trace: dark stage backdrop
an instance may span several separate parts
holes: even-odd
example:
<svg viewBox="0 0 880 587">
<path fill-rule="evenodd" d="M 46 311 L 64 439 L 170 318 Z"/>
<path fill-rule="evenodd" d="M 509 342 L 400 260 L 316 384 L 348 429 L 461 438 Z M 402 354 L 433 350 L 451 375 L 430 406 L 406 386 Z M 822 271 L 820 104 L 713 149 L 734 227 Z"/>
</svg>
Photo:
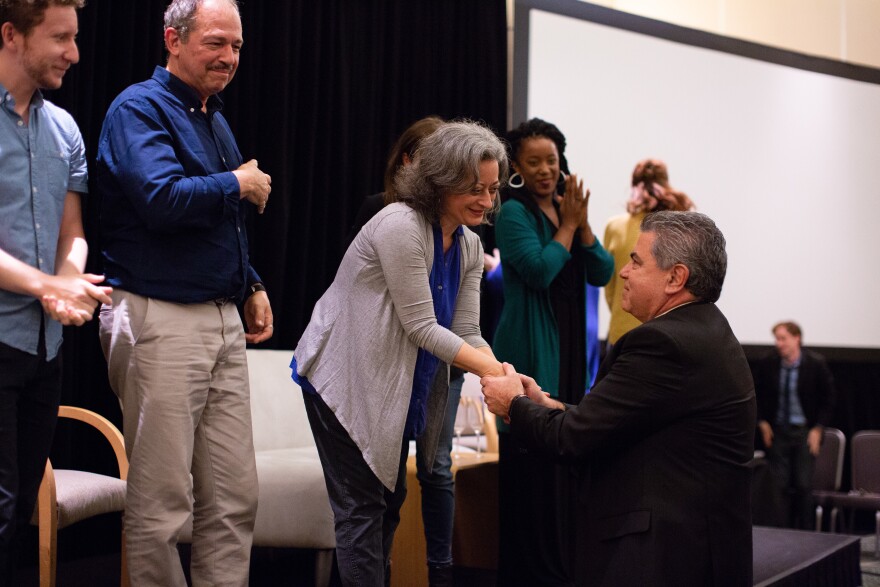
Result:
<svg viewBox="0 0 880 587">
<path fill-rule="evenodd" d="M 293 348 L 308 321 L 314 303 L 330 283 L 343 253 L 344 239 L 363 197 L 381 190 L 386 154 L 401 131 L 416 119 L 431 114 L 480 120 L 496 130 L 503 130 L 506 118 L 507 37 L 505 0 L 322 0 L 318 2 L 246 0 L 240 4 L 245 42 L 237 75 L 223 95 L 225 111 L 245 159 L 256 158 L 273 179 L 273 190 L 265 215 L 251 219 L 249 228 L 252 262 L 267 286 L 275 317 L 275 335 L 264 348 Z M 92 165 L 104 114 L 114 97 L 128 85 L 148 78 L 157 64 L 165 64 L 162 16 L 168 0 L 90 0 L 80 14 L 80 63 L 66 75 L 63 87 L 48 97 L 72 113 L 82 131 Z M 94 409 L 120 425 L 119 406 L 107 383 L 106 366 L 98 343 L 97 326 L 94 321 L 82 328 L 66 328 L 63 355 L 66 376 L 62 402 Z M 99 201 L 93 196 L 85 200 L 85 225 L 90 248 L 89 271 L 100 271 Z M 75 460 L 108 458 L 74 448 Z M 59 445 L 69 447 L 66 429 L 59 428 Z"/>
</svg>

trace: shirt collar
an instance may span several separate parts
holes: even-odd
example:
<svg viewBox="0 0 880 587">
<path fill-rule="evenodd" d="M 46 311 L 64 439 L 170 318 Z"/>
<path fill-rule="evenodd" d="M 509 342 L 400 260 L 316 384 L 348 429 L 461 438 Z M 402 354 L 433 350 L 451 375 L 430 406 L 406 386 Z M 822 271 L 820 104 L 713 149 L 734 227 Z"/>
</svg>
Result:
<svg viewBox="0 0 880 587">
<path fill-rule="evenodd" d="M 802 352 L 796 361 L 790 362 L 786 361 L 785 359 L 781 359 L 781 364 L 783 368 L 790 369 L 795 369 L 799 368 L 802 360 L 803 355 Z"/>
<path fill-rule="evenodd" d="M 11 112 L 13 112 L 16 104 L 15 100 L 11 93 L 0 83 L 0 100 L 5 108 Z M 42 107 L 44 103 L 44 99 L 41 92 L 38 88 L 34 93 L 31 100 L 31 107 L 36 109 Z"/>
<path fill-rule="evenodd" d="M 442 229 L 439 223 L 436 223 L 432 225 L 435 237 L 436 238 L 442 238 Z M 463 225 L 459 225 L 453 233 L 453 237 L 459 237 L 463 235 L 464 227 Z"/>
<path fill-rule="evenodd" d="M 667 310 L 655 317 L 658 318 L 667 314 L 675 310 L 688 305 L 695 303 L 700 300 L 690 300 L 673 307 Z"/>
<path fill-rule="evenodd" d="M 197 93 L 189 86 L 179 78 L 161 66 L 156 66 L 153 76 L 153 79 L 162 85 L 183 103 L 184 107 L 190 110 L 201 110 L 202 106 L 201 100 Z M 223 109 L 223 100 L 217 95 L 211 95 L 206 102 L 206 110 L 210 114 Z"/>
</svg>

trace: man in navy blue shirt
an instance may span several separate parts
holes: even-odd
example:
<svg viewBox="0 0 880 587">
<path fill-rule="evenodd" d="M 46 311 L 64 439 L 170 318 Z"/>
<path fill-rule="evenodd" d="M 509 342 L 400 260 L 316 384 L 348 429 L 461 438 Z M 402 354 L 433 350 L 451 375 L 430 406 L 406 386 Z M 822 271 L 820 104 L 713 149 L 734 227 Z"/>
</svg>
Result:
<svg viewBox="0 0 880 587">
<path fill-rule="evenodd" d="M 80 194 L 87 192 L 87 173 L 84 146 L 77 125 L 68 113 L 43 99 L 40 89 L 58 89 L 66 70 L 80 59 L 75 40 L 78 28 L 76 10 L 82 6 L 82 0 L 27 1 L 9 0 L 0 3 L 0 585 L 15 584 L 14 546 L 17 529 L 30 521 L 55 429 L 61 390 L 60 350 L 63 325 L 80 325 L 91 319 L 99 301 L 108 302 L 110 288 L 98 286 L 103 276 L 83 274 L 87 253 L 82 224 Z"/>
<path fill-rule="evenodd" d="M 124 90 L 110 106 L 101 132 L 97 162 L 97 184 L 102 196 L 103 253 L 108 284 L 114 286 L 113 303 L 101 308 L 101 342 L 107 359 L 110 383 L 123 405 L 125 443 L 130 462 L 125 518 L 128 565 L 132 585 L 186 585 L 176 548 L 177 536 L 193 515 L 191 574 L 193 585 L 247 585 L 252 534 L 257 502 L 257 482 L 252 438 L 245 342 L 259 343 L 272 336 L 273 320 L 268 297 L 249 261 L 245 217 L 252 209 L 261 214 L 268 200 L 271 179 L 254 160 L 244 162 L 221 111 L 222 102 L 217 95 L 234 78 L 243 41 L 240 17 L 235 0 L 172 1 L 165 13 L 166 68 L 156 67 L 152 78 Z M 236 306 L 244 303 L 245 333 Z"/>
</svg>

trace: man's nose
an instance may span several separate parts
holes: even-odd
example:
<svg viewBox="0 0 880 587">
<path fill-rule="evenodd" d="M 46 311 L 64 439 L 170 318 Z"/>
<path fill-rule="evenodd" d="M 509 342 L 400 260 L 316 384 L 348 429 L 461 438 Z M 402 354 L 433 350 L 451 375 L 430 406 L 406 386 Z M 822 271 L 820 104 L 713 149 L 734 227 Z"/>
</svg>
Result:
<svg viewBox="0 0 880 587">
<path fill-rule="evenodd" d="M 70 45 L 67 49 L 64 54 L 65 59 L 71 63 L 74 64 L 78 63 L 79 59 L 80 59 L 78 47 L 75 41 L 71 40 Z"/>
</svg>

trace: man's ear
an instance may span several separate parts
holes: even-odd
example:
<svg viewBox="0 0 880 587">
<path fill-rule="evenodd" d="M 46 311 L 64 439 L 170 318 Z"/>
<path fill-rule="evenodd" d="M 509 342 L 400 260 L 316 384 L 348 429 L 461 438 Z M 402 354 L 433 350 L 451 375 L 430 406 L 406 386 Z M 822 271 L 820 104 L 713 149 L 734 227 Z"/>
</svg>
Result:
<svg viewBox="0 0 880 587">
<path fill-rule="evenodd" d="M 675 264 L 672 268 L 668 276 L 665 290 L 667 294 L 674 294 L 684 289 L 687 283 L 689 275 L 689 271 L 688 267 L 682 264 Z"/>
<path fill-rule="evenodd" d="M 164 37 L 166 48 L 169 54 L 176 56 L 179 52 L 179 47 L 182 42 L 179 32 L 174 27 L 167 27 L 164 32 Z"/>
<path fill-rule="evenodd" d="M 19 33 L 12 24 L 11 22 L 4 22 L 0 28 L 0 35 L 2 35 L 3 43 L 3 47 L 7 47 L 11 45 L 15 45 L 15 41 L 16 37 Z"/>
</svg>

